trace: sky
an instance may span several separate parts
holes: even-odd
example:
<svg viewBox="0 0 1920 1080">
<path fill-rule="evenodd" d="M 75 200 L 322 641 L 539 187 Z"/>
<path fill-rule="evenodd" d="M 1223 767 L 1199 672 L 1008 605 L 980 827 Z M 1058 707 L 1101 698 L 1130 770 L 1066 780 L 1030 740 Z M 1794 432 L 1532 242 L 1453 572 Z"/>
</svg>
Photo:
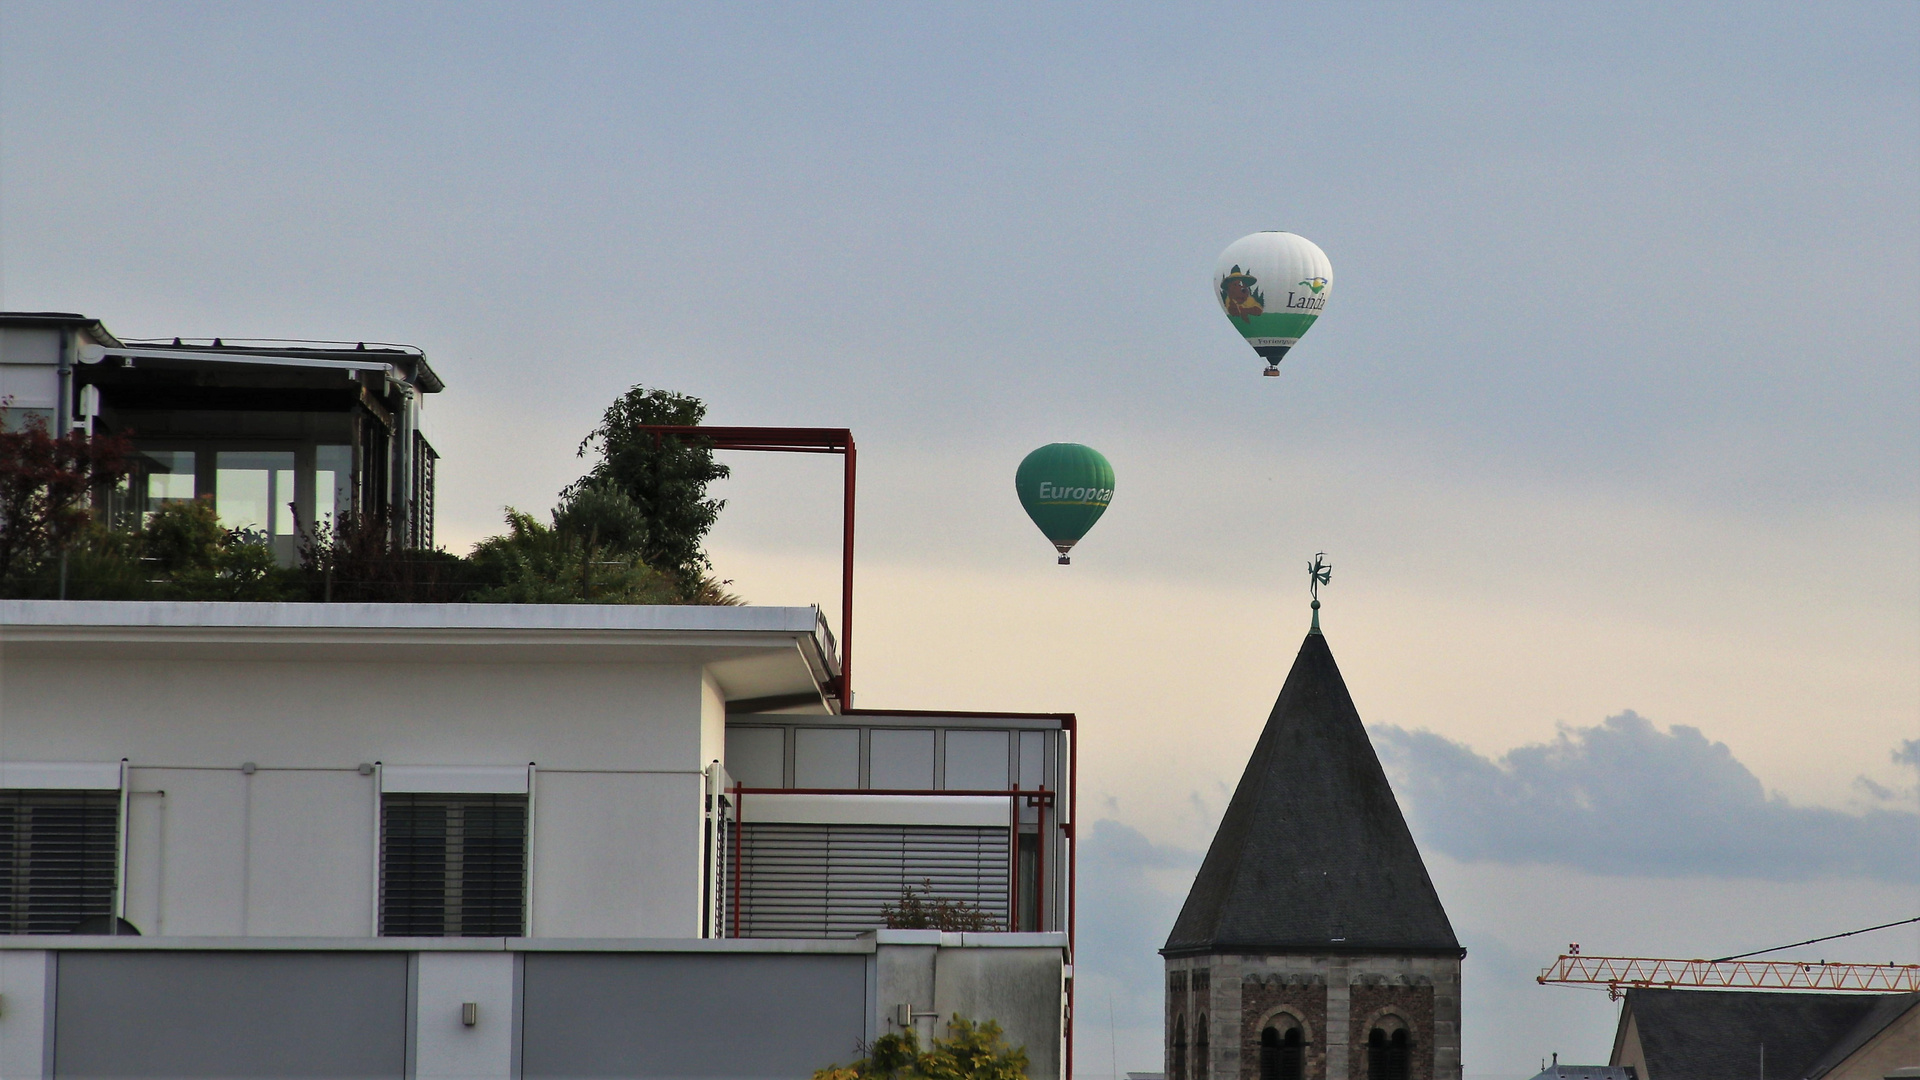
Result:
<svg viewBox="0 0 1920 1080">
<path fill-rule="evenodd" d="M 427 404 L 425 430 L 442 455 L 438 539 L 457 551 L 500 528 L 504 506 L 544 513 L 583 465 L 573 450 L 614 396 L 635 383 L 701 396 L 713 423 L 848 426 L 860 444 L 855 685 L 860 706 L 1076 711 L 1083 729 L 1079 1074 L 1159 1068 L 1159 947 L 1306 627 L 1305 563 L 1327 551 L 1324 625 L 1464 944 L 1466 1074 L 1521 1078 L 1548 1054 L 1604 1062 L 1616 1014 L 1604 993 L 1537 986 L 1532 976 L 1570 941 L 1595 954 L 1716 956 L 1920 914 L 1920 198 L 1920 9 L 1910 5 L 1203 5 L 33 4 L 0 7 L 0 308 L 84 311 L 120 334 L 385 340 L 422 346 L 449 388 Z M 829 460 L 738 455 L 710 548 L 718 572 L 753 603 L 837 605 L 838 473 Z M 1324 317 L 1269 380 L 1209 292 L 1214 257 L 1239 235 L 1276 227 L 1326 249 L 1336 278 Z M 1010 476 L 1024 453 L 1052 440 L 1093 444 L 1117 470 L 1113 507 L 1064 568 L 1018 509 Z M 1909 927 L 1847 942 L 1847 958 L 1920 962 L 1920 933 Z"/>
</svg>

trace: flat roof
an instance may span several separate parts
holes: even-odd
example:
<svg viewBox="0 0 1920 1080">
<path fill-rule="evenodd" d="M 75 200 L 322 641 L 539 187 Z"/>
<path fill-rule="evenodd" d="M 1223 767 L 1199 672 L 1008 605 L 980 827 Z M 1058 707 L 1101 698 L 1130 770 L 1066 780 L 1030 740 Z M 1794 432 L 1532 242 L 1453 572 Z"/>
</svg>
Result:
<svg viewBox="0 0 1920 1080">
<path fill-rule="evenodd" d="M 804 697 L 828 712 L 827 688 L 838 674 L 837 647 L 821 613 L 814 607 L 734 606 L 338 603 L 0 600 L 0 656 L 21 659 L 151 660 L 320 662 L 397 661 L 436 663 L 558 662 L 563 663 L 696 663 L 707 668 L 730 701 Z"/>
<path fill-rule="evenodd" d="M 324 603 L 273 603 L 251 602 L 0 600 L 0 638 L 19 627 L 124 627 L 265 628 L 371 630 L 450 629 L 581 631 L 811 632 L 824 626 L 817 607 L 686 605 Z"/>
</svg>

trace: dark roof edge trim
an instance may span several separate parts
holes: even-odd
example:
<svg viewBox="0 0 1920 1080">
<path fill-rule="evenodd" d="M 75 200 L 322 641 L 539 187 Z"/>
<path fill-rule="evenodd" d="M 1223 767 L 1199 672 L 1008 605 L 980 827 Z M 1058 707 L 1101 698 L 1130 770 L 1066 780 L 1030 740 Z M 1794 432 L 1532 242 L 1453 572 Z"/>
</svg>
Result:
<svg viewBox="0 0 1920 1080">
<path fill-rule="evenodd" d="M 1176 959 L 1208 955 L 1252 956 L 1303 956 L 1326 955 L 1412 956 L 1465 958 L 1468 951 L 1465 947 L 1445 948 L 1391 946 L 1369 946 L 1329 945 L 1234 948 L 1230 946 L 1216 944 L 1203 946 L 1158 949 L 1163 958 Z"/>
</svg>

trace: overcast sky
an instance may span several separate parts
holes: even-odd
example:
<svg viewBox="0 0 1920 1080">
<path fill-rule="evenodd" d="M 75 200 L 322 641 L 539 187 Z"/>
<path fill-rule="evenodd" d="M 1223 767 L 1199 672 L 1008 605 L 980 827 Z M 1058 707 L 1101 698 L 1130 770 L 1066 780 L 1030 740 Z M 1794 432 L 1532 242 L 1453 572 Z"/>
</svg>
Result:
<svg viewBox="0 0 1920 1080">
<path fill-rule="evenodd" d="M 1083 908 L 1081 1072 L 1158 1068 L 1156 949 L 1305 628 L 1304 564 L 1329 551 L 1326 630 L 1469 949 L 1465 1062 L 1470 1076 L 1524 1076 L 1548 1053 L 1604 1061 L 1615 1014 L 1603 995 L 1537 987 L 1530 976 L 1568 941 L 1628 953 L 1736 951 L 1920 913 L 1913 739 L 1920 736 L 1920 68 L 1920 9 L 1912 5 L 1401 5 L 109 5 L 0 4 L 0 307 L 85 311 L 121 334 L 407 341 L 425 348 L 449 389 L 428 404 L 427 431 L 443 455 L 440 539 L 459 549 L 497 528 L 505 504 L 542 513 L 581 467 L 571 451 L 608 401 L 634 382 L 703 396 L 714 422 L 850 426 L 861 444 L 858 683 L 861 706 L 1074 709 L 1084 720 L 1085 872 L 1113 881 Z M 835 605 L 838 487 L 831 462 L 738 458 L 712 553 L 751 601 Z M 1337 278 L 1325 316 L 1270 380 L 1209 296 L 1213 258 L 1237 236 L 1270 227 L 1300 231 L 1327 250 Z M 1065 569 L 1019 512 L 1010 476 L 1026 450 L 1059 439 L 1100 447 L 1118 472 L 1114 506 Z M 1920 961 L 1920 934 L 1868 945 L 1863 959 Z"/>
</svg>

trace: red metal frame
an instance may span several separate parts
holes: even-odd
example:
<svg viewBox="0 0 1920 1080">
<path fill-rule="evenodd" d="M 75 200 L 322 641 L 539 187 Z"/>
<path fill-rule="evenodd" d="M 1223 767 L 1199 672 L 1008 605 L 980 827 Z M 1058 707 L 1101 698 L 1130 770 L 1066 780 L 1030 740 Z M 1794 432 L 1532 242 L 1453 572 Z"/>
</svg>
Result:
<svg viewBox="0 0 1920 1080">
<path fill-rule="evenodd" d="M 852 658 L 853 566 L 855 514 L 856 448 L 850 429 L 826 428 L 691 426 L 687 425 L 642 425 L 638 430 L 653 431 L 657 444 L 668 435 L 690 435 L 709 441 L 715 450 L 840 454 L 844 456 L 841 627 L 839 638 L 840 671 L 833 688 L 843 714 L 852 710 Z"/>
<path fill-rule="evenodd" d="M 833 689 L 843 715 L 891 715 L 937 717 L 1047 718 L 1058 720 L 1069 737 L 1068 820 L 1060 830 L 1067 845 L 1067 927 L 1070 961 L 1073 957 L 1077 923 L 1077 763 L 1078 739 L 1075 714 L 1002 713 L 930 710 L 858 710 L 853 707 L 852 672 L 853 571 L 857 448 L 849 428 L 743 427 L 683 425 L 646 425 L 641 429 L 655 432 L 656 442 L 668 435 L 689 435 L 709 440 L 714 449 L 765 452 L 833 453 L 844 455 L 842 561 L 842 600 L 839 645 L 840 671 Z M 735 821 L 734 928 L 737 937 L 740 917 L 740 885 L 739 864 L 742 815 L 739 797 L 748 790 L 735 784 Z M 1065 1075 L 1073 1075 L 1073 982 L 1070 978 L 1067 987 Z M 927 792 L 918 794 L 970 794 L 966 792 Z M 795 789 L 768 789 L 803 794 Z M 1018 843 L 1017 812 L 1014 845 Z M 848 794 L 836 788 L 832 794 Z"/>
</svg>

